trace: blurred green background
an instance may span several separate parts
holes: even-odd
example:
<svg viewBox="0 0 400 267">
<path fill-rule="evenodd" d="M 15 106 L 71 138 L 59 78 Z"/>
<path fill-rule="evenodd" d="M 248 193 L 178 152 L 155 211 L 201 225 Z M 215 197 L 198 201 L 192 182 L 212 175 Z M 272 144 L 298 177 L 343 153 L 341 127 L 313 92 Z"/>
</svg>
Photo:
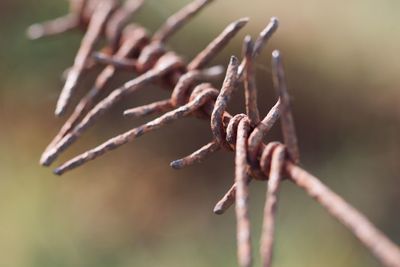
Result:
<svg viewBox="0 0 400 267">
<path fill-rule="evenodd" d="M 65 68 L 71 65 L 82 35 L 79 31 L 35 42 L 26 40 L 24 33 L 28 24 L 56 17 L 65 13 L 68 6 L 64 0 L 0 0 L 0 15 L 0 267 L 61 267 L 66 266 L 89 267 L 163 266 L 168 267 L 193 266 L 236 266 L 235 220 L 232 208 L 225 216 L 214 215 L 211 208 L 233 182 L 233 153 L 219 152 L 200 165 L 177 171 L 170 169 L 169 162 L 193 151 L 211 139 L 208 122 L 194 119 L 185 119 L 159 131 L 147 135 L 61 178 L 53 176 L 50 169 L 38 166 L 39 155 L 64 121 L 52 116 L 56 99 L 62 86 L 60 75 Z M 246 34 L 256 35 L 273 16 L 280 18 L 280 28 L 257 62 L 260 110 L 264 116 L 276 99 L 271 84 L 270 52 L 278 47 L 283 53 L 300 143 L 303 165 L 360 210 L 397 243 L 400 243 L 400 104 L 400 55 L 398 51 L 400 44 L 400 2 L 392 0 L 317 1 L 263 0 L 218 0 L 206 9 L 172 39 L 169 45 L 189 59 L 201 49 L 230 22 L 240 17 L 249 16 L 252 20 L 213 63 L 226 64 L 231 54 L 240 55 L 242 38 Z M 278 214 L 275 266 L 336 266 L 380 266 L 377 262 L 354 237 L 302 191 L 289 183 L 283 184 Z M 148 120 L 123 119 L 120 112 L 126 108 L 167 97 L 167 92 L 155 87 L 134 96 L 105 117 L 62 156 L 58 164 L 114 135 Z M 134 20 L 153 30 L 167 17 L 189 1 L 166 1 L 148 0 Z M 257 254 L 266 184 L 259 182 L 251 184 L 251 213 L 256 265 L 260 264 Z M 243 91 L 237 91 L 230 109 L 233 113 L 243 111 Z M 114 81 L 116 86 L 133 75 L 126 73 Z M 280 139 L 278 126 L 266 141 Z M 81 87 L 81 94 L 90 85 L 93 77 L 88 77 Z"/>
</svg>

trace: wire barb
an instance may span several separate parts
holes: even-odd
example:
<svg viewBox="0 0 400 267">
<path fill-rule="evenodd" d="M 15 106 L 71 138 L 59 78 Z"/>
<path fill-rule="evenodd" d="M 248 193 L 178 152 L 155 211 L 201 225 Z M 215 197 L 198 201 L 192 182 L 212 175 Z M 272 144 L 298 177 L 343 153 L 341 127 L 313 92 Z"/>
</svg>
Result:
<svg viewBox="0 0 400 267">
<path fill-rule="evenodd" d="M 275 221 L 278 197 L 279 186 L 281 182 L 282 178 L 282 171 L 285 159 L 285 149 L 283 145 L 278 145 L 274 150 L 272 155 L 271 164 L 267 189 L 267 193 L 264 211 L 263 227 L 261 239 L 260 252 L 263 263 L 263 267 L 270 267 L 272 262 L 273 249 L 274 239 L 275 225 Z M 264 173 L 267 175 L 269 173 Z"/>
<path fill-rule="evenodd" d="M 170 36 L 181 28 L 185 23 L 199 12 L 208 4 L 214 0 L 195 0 L 190 3 L 175 14 L 167 19 L 164 24 L 153 36 L 153 40 L 161 42 L 165 42 Z"/>
<path fill-rule="evenodd" d="M 63 151 L 79 137 L 83 132 L 86 129 L 95 122 L 98 118 L 112 107 L 116 103 L 120 101 L 123 97 L 143 88 L 146 85 L 160 78 L 169 71 L 175 68 L 181 64 L 180 59 L 176 57 L 172 52 L 163 56 L 163 58 L 159 60 L 158 64 L 152 69 L 138 77 L 132 80 L 127 82 L 121 87 L 115 90 L 107 97 L 101 101 L 90 111 L 87 114 L 77 126 L 76 124 L 74 131 L 67 134 L 54 146 L 42 156 L 41 164 L 47 166 L 51 164 L 58 156 Z"/>
<path fill-rule="evenodd" d="M 40 164 L 46 166 L 52 163 L 47 158 L 50 150 L 60 142 L 69 132 L 74 135 L 79 128 L 75 127 L 79 121 L 95 104 L 96 99 L 98 96 L 104 89 L 106 85 L 116 73 L 116 68 L 113 66 L 107 66 L 98 76 L 93 87 L 88 92 L 78 103 L 73 112 L 47 147 L 41 157 Z M 125 29 L 124 34 L 126 39 L 116 53 L 114 59 L 123 59 L 136 51 L 147 39 L 147 33 L 142 27 L 132 26 Z"/>
<path fill-rule="evenodd" d="M 205 158 L 211 154 L 219 150 L 221 147 L 216 141 L 212 141 L 191 154 L 190 155 L 178 160 L 176 160 L 170 163 L 170 166 L 175 169 L 181 169 L 188 166 L 192 165 L 196 163 L 201 163 L 204 159 Z"/>
<path fill-rule="evenodd" d="M 48 146 L 42 155 L 40 161 L 40 165 L 49 166 L 58 156 L 62 152 L 79 138 L 79 137 L 107 108 L 103 108 L 102 101 L 98 104 L 89 112 L 84 116 L 82 120 L 73 127 L 75 123 L 91 105 L 92 102 L 104 87 L 107 82 L 114 74 L 116 70 L 114 66 L 109 66 L 102 72 L 96 81 L 95 86 L 88 94 L 78 105 L 70 119 L 60 132 Z M 220 51 L 245 23 L 243 18 L 229 25 L 203 52 L 203 57 L 200 57 L 197 62 L 201 63 L 198 67 L 213 57 L 216 53 Z M 149 44 L 143 48 L 137 60 L 137 70 L 141 72 L 148 70 L 145 74 L 150 75 L 151 66 L 155 64 L 161 65 L 159 63 L 162 57 L 162 45 L 157 41 L 153 45 Z M 146 33 L 139 27 L 140 34 L 140 38 L 134 38 L 129 42 L 125 41 L 117 54 L 118 58 L 124 59 L 129 53 L 143 41 L 146 42 Z M 199 78 L 205 78 L 218 76 L 221 71 L 221 67 L 214 67 L 203 71 L 197 74 L 191 73 Z M 173 106 L 176 106 L 177 100 L 173 94 L 172 99 Z M 108 98 L 116 97 L 118 89 L 113 91 L 113 96 Z M 185 97 L 176 92 L 176 97 Z M 175 69 L 179 69 L 179 66 L 175 66 Z M 77 110 L 78 106 L 82 108 Z M 166 53 L 171 55 L 171 52 Z M 196 77 L 191 78 L 196 79 Z"/>
<path fill-rule="evenodd" d="M 216 90 L 209 88 L 211 89 L 206 89 L 197 96 L 192 101 L 187 104 L 165 114 L 145 124 L 113 138 L 107 141 L 99 146 L 84 153 L 76 157 L 55 169 L 54 174 L 60 175 L 98 157 L 109 151 L 117 148 L 122 145 L 127 143 L 146 133 L 157 129 L 163 126 L 188 115 L 201 108 L 205 103 L 211 99 L 216 98 L 217 94 Z"/>
<path fill-rule="evenodd" d="M 275 88 L 279 95 L 281 102 L 281 124 L 284 142 L 287 147 L 289 155 L 292 161 L 299 164 L 300 158 L 299 151 L 296 133 L 292 114 L 290 104 L 290 99 L 287 87 L 281 58 L 280 53 L 277 49 L 272 52 L 272 59 L 273 79 Z"/>
<path fill-rule="evenodd" d="M 97 62 L 106 65 L 111 65 L 119 69 L 123 69 L 134 70 L 137 68 L 137 61 L 133 59 L 123 58 L 118 58 L 108 55 L 104 53 L 94 53 L 92 57 Z"/>
<path fill-rule="evenodd" d="M 123 115 L 126 116 L 137 117 L 141 117 L 157 113 L 161 113 L 163 112 L 170 111 L 173 107 L 172 103 L 171 103 L 170 99 L 166 99 L 168 100 L 163 100 L 159 101 L 149 104 L 130 109 L 124 111 Z"/>
<path fill-rule="evenodd" d="M 203 67 L 210 62 L 213 57 L 221 51 L 238 32 L 246 25 L 249 20 L 248 18 L 242 18 L 228 25 L 221 34 L 210 43 L 204 50 L 197 54 L 197 55 L 188 65 L 189 70 L 199 69 Z"/>
<path fill-rule="evenodd" d="M 26 33 L 29 39 L 34 40 L 40 39 L 40 38 L 52 36 L 67 32 L 76 28 L 79 26 L 79 17 L 75 14 L 68 14 L 68 15 L 58 18 L 54 20 L 38 24 L 33 24 L 27 29 Z"/>
<path fill-rule="evenodd" d="M 226 76 L 222 86 L 221 91 L 216 101 L 211 117 L 211 128 L 214 135 L 218 144 L 223 145 L 229 147 L 225 139 L 226 135 L 225 130 L 223 124 L 223 115 L 226 110 L 229 101 L 232 93 L 236 86 L 237 79 L 238 61 L 236 57 L 232 56 L 229 63 L 227 70 Z"/>
<path fill-rule="evenodd" d="M 279 22 L 278 18 L 274 17 L 272 17 L 267 25 L 264 30 L 261 31 L 258 37 L 255 42 L 253 49 L 253 57 L 259 55 L 262 49 L 266 44 L 278 28 L 279 24 Z"/>
<path fill-rule="evenodd" d="M 250 120 L 251 127 L 255 127 L 260 121 L 259 111 L 257 105 L 257 91 L 255 78 L 253 66 L 253 56 L 254 46 L 252 40 L 250 36 L 245 36 L 243 44 L 243 53 L 245 61 L 244 81 L 245 95 L 246 114 L 247 114 Z"/>
<path fill-rule="evenodd" d="M 58 116 L 62 115 L 65 111 L 66 108 L 69 103 L 75 88 L 77 85 L 78 81 L 81 76 L 86 64 L 89 57 L 94 48 L 94 46 L 99 38 L 102 30 L 108 18 L 111 14 L 115 6 L 114 1 L 104 1 L 99 4 L 94 13 L 89 25 L 87 32 L 82 40 L 81 46 L 78 52 L 73 66 L 71 70 L 69 71 L 67 79 L 59 97 L 56 108 L 55 113 Z"/>
</svg>

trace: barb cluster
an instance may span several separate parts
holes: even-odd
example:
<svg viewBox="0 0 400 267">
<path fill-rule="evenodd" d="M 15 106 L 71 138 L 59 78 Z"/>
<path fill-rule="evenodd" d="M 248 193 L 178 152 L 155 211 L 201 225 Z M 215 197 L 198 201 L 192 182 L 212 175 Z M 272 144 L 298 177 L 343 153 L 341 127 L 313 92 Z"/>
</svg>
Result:
<svg viewBox="0 0 400 267">
<path fill-rule="evenodd" d="M 302 188 L 324 206 L 328 212 L 344 224 L 385 266 L 400 267 L 400 250 L 362 215 L 310 174 L 297 165 L 300 159 L 290 102 L 280 52 L 276 49 L 272 54 L 273 80 L 277 95 L 277 101 L 265 118 L 260 118 L 257 102 L 257 91 L 254 72 L 254 60 L 278 27 L 277 19 L 273 18 L 254 41 L 247 35 L 243 42 L 243 59 L 232 56 L 229 62 L 221 89 L 215 89 L 210 82 L 222 75 L 225 69 L 221 66 L 205 67 L 247 23 L 248 19 L 243 18 L 231 23 L 203 50 L 188 63 L 175 53 L 166 49 L 165 44 L 171 36 L 212 0 L 195 0 L 167 19 L 165 23 L 151 37 L 143 26 L 127 22 L 143 4 L 143 0 L 128 0 L 124 3 L 114 0 L 71 0 L 71 13 L 64 17 L 48 22 L 31 26 L 28 30 L 29 36 L 34 39 L 64 32 L 76 28 L 84 28 L 85 34 L 73 65 L 67 72 L 66 82 L 57 103 L 55 115 L 63 115 L 66 111 L 76 87 L 86 70 L 100 64 L 105 66 L 92 87 L 79 102 L 56 136 L 44 151 L 40 161 L 42 165 L 50 166 L 58 156 L 81 136 L 95 121 L 123 98 L 155 82 L 172 91 L 170 98 L 127 110 L 123 115 L 138 117 L 153 114 L 162 114 L 154 120 L 119 135 L 61 165 L 54 172 L 60 175 L 102 155 L 147 133 L 187 116 L 209 119 L 214 139 L 187 157 L 172 162 L 171 167 L 178 169 L 200 162 L 213 152 L 222 149 L 235 152 L 235 180 L 233 185 L 213 209 L 216 214 L 223 214 L 230 206 L 235 205 L 237 225 L 238 260 L 240 266 L 252 266 L 252 254 L 248 208 L 248 186 L 252 179 L 266 180 L 268 184 L 260 251 L 264 266 L 271 266 L 276 207 L 280 183 L 284 176 Z M 136 77 L 114 90 L 102 100 L 98 99 L 100 94 L 114 75 L 119 69 L 128 69 L 135 73 Z M 232 115 L 226 111 L 233 91 L 244 87 L 246 113 Z M 280 117 L 284 144 L 277 142 L 263 143 L 264 137 Z M 95 47 L 102 37 L 108 44 L 99 52 L 95 52 Z"/>
</svg>

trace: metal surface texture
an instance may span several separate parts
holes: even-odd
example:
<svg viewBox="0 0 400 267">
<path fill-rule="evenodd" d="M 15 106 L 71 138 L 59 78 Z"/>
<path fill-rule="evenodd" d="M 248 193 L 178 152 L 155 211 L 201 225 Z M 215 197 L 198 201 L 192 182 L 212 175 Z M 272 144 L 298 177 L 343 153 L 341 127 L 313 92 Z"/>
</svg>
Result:
<svg viewBox="0 0 400 267">
<path fill-rule="evenodd" d="M 260 250 L 263 266 L 271 266 L 272 262 L 276 210 L 278 203 L 279 185 L 287 179 L 302 188 L 357 237 L 384 266 L 400 267 L 400 249 L 362 215 L 317 179 L 299 166 L 300 156 L 288 89 L 285 78 L 281 54 L 277 49 L 272 54 L 272 74 L 277 97 L 275 104 L 264 118 L 260 118 L 257 102 L 257 90 L 253 62 L 278 27 L 278 20 L 273 18 L 254 41 L 247 35 L 243 42 L 243 59 L 232 56 L 229 62 L 221 89 L 214 88 L 210 82 L 224 73 L 222 66 L 207 67 L 208 63 L 217 55 L 248 22 L 248 18 L 243 18 L 231 23 L 213 40 L 188 63 L 175 53 L 164 47 L 168 39 L 211 1 L 195 0 L 170 17 L 151 38 L 145 27 L 126 21 L 144 4 L 142 0 L 129 0 L 124 3 L 111 0 L 71 1 L 71 13 L 64 17 L 41 24 L 35 24 L 28 29 L 28 36 L 33 39 L 59 34 L 77 27 L 86 31 L 73 66 L 68 72 L 66 84 L 57 104 L 56 114 L 61 115 L 66 112 L 75 88 L 86 70 L 94 65 L 105 65 L 103 72 L 99 75 L 93 86 L 79 102 L 59 132 L 45 150 L 40 161 L 42 165 L 50 166 L 59 155 L 78 139 L 100 117 L 123 98 L 154 83 L 160 84 L 171 92 L 170 98 L 124 111 L 125 116 L 139 117 L 155 114 L 161 115 L 151 121 L 112 138 L 100 145 L 77 156 L 58 167 L 54 172 L 59 175 L 78 167 L 147 133 L 163 127 L 186 116 L 194 116 L 209 120 L 213 139 L 192 154 L 171 163 L 171 168 L 178 169 L 201 162 L 209 155 L 221 149 L 235 152 L 235 178 L 232 186 L 214 208 L 215 214 L 223 214 L 230 206 L 235 205 L 237 225 L 238 261 L 242 267 L 252 266 L 253 259 L 251 241 L 250 222 L 248 212 L 249 183 L 255 180 L 268 181 Z M 98 97 L 115 73 L 122 69 L 133 71 L 136 77 L 117 88 L 100 101 Z M 245 89 L 245 114 L 230 114 L 226 111 L 233 91 L 241 86 Z M 265 137 L 280 118 L 283 142 L 262 143 Z M 107 46 L 95 53 L 95 47 L 100 39 L 106 39 Z"/>
</svg>

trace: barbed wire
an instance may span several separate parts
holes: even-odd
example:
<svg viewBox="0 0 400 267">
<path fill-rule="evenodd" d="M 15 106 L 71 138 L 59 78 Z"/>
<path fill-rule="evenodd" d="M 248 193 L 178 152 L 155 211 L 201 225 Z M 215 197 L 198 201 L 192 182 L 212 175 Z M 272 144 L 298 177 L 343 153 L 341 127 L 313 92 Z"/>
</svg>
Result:
<svg viewBox="0 0 400 267">
<path fill-rule="evenodd" d="M 216 214 L 223 214 L 230 206 L 235 205 L 237 228 L 238 260 L 240 266 L 247 267 L 252 265 L 252 255 L 250 223 L 248 212 L 248 185 L 254 179 L 268 182 L 260 249 L 263 266 L 271 266 L 272 261 L 277 203 L 280 183 L 286 178 L 302 188 L 354 234 L 385 267 L 400 267 L 400 249 L 372 224 L 368 219 L 312 175 L 299 166 L 300 158 L 297 139 L 281 55 L 277 49 L 272 52 L 272 77 L 278 100 L 262 120 L 257 105 L 257 90 L 254 71 L 254 61 L 278 27 L 278 19 L 272 18 L 253 43 L 251 36 L 245 36 L 243 43 L 243 59 L 232 56 L 229 62 L 221 90 L 215 89 L 210 82 L 222 75 L 224 71 L 223 66 L 205 67 L 248 22 L 248 18 L 243 18 L 231 23 L 212 41 L 188 63 L 175 53 L 166 49 L 165 44 L 172 35 L 182 27 L 212 0 L 195 0 L 170 17 L 165 22 L 151 37 L 144 27 L 127 21 L 141 8 L 144 0 L 128 0 L 123 3 L 115 0 L 73 0 L 71 4 L 71 13 L 63 17 L 41 24 L 32 25 L 28 30 L 28 36 L 32 39 L 56 35 L 78 27 L 86 31 L 73 65 L 67 72 L 66 81 L 57 103 L 55 114 L 61 116 L 66 112 L 77 85 L 86 71 L 96 65 L 105 65 L 104 69 L 97 78 L 93 86 L 77 105 L 58 133 L 45 150 L 39 163 L 48 166 L 106 112 L 125 97 L 154 83 L 172 91 L 170 98 L 127 110 L 125 116 L 141 117 L 152 114 L 162 114 L 154 120 L 112 138 L 100 145 L 79 155 L 56 168 L 54 172 L 59 175 L 78 167 L 149 132 L 158 129 L 184 117 L 193 116 L 209 120 L 213 138 L 210 142 L 186 157 L 171 162 L 171 167 L 178 169 L 200 162 L 217 150 L 223 149 L 235 152 L 235 179 L 233 185 L 213 209 Z M 97 100 L 109 81 L 121 69 L 133 70 L 138 76 L 112 92 L 102 100 Z M 232 115 L 226 111 L 232 92 L 243 84 L 245 95 L 246 113 Z M 283 137 L 283 144 L 278 142 L 263 143 L 264 138 L 279 118 Z M 99 52 L 95 52 L 95 46 L 102 37 L 108 44 Z"/>
</svg>

